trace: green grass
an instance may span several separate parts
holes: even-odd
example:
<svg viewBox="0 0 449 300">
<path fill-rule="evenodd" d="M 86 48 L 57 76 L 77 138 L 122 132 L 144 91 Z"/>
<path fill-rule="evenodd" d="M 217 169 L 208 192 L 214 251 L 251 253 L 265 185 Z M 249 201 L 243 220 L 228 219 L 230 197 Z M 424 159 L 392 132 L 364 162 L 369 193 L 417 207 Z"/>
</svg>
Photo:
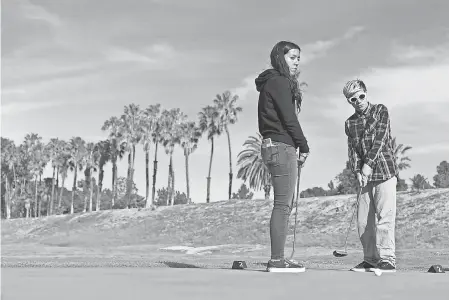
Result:
<svg viewBox="0 0 449 300">
<path fill-rule="evenodd" d="M 201 204 L 184 205 L 160 208 L 154 211 L 148 209 L 114 210 L 72 215 L 54 216 L 37 219 L 2 220 L 2 245 L 36 244 L 45 246 L 94 248 L 103 247 L 158 245 L 179 245 L 195 247 L 230 244 L 269 245 L 269 222 L 273 201 L 259 200 L 232 200 Z M 398 193 L 397 217 L 397 249 L 408 249 L 449 248 L 449 189 L 435 189 L 417 193 Z M 346 230 L 355 200 L 355 195 L 346 195 L 300 199 L 298 214 L 297 243 L 298 247 L 313 247 L 332 248 L 343 244 Z M 359 247 L 359 243 L 354 222 L 349 241 L 350 246 Z M 291 243 L 294 215 L 293 211 L 290 220 L 290 234 L 286 243 Z"/>
</svg>

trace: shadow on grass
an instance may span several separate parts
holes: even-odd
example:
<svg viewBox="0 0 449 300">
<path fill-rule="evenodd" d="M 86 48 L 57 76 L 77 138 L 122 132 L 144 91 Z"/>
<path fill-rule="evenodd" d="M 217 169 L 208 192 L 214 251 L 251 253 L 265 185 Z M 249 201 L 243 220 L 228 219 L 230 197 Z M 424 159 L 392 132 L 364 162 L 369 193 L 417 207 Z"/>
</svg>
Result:
<svg viewBox="0 0 449 300">
<path fill-rule="evenodd" d="M 159 263 L 161 263 L 165 264 L 167 267 L 172 268 L 200 268 L 200 267 L 190 264 L 182 263 L 178 262 L 164 261 L 163 261 Z"/>
</svg>

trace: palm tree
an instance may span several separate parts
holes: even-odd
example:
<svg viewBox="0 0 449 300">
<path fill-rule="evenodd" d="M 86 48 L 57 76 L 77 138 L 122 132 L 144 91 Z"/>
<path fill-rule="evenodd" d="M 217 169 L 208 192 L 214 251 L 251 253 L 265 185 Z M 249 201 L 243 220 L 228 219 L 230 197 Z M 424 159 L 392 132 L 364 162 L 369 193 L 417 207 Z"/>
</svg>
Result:
<svg viewBox="0 0 449 300">
<path fill-rule="evenodd" d="M 118 177 L 117 162 L 122 159 L 126 151 L 124 137 L 122 131 L 122 120 L 116 117 L 112 117 L 105 121 L 101 129 L 103 131 L 109 131 L 108 136 L 109 142 L 110 140 L 111 151 L 110 151 L 112 167 L 112 193 L 111 208 L 113 208 L 114 204 L 117 199 L 117 175 Z"/>
<path fill-rule="evenodd" d="M 199 113 L 199 126 L 202 133 L 207 132 L 207 138 L 211 143 L 211 151 L 209 169 L 207 180 L 207 191 L 206 202 L 209 203 L 210 201 L 210 192 L 211 174 L 212 162 L 214 147 L 214 136 L 221 136 L 222 130 L 220 127 L 220 122 L 217 117 L 218 115 L 215 107 L 208 105 L 202 109 Z"/>
<path fill-rule="evenodd" d="M 186 121 L 187 117 L 184 113 L 181 112 L 179 108 L 168 110 L 163 111 L 163 119 L 162 134 L 161 132 L 163 145 L 165 149 L 165 153 L 170 156 L 169 168 L 168 185 L 168 194 L 167 201 L 171 201 L 171 205 L 174 206 L 174 195 L 175 191 L 174 186 L 175 178 L 173 168 L 173 158 L 172 160 L 175 145 L 179 143 L 181 124 Z"/>
<path fill-rule="evenodd" d="M 191 203 L 190 193 L 189 176 L 189 156 L 197 149 L 198 142 L 201 137 L 202 133 L 200 128 L 196 126 L 195 122 L 186 122 L 181 124 L 180 137 L 180 144 L 184 151 L 185 160 L 186 174 L 187 198 L 188 203 Z"/>
<path fill-rule="evenodd" d="M 153 119 L 153 123 L 152 140 L 155 145 L 155 151 L 153 165 L 153 172 L 152 193 L 152 206 L 155 203 L 156 189 L 157 163 L 158 146 L 162 139 L 161 133 L 163 128 L 162 122 L 163 123 L 161 106 L 159 103 L 155 105 L 151 105 L 148 109 L 152 113 L 150 113 Z"/>
<path fill-rule="evenodd" d="M 74 177 L 72 191 L 70 209 L 70 214 L 74 214 L 74 199 L 75 193 L 77 186 L 77 174 L 78 170 L 81 171 L 83 170 L 86 153 L 86 142 L 80 137 L 73 137 L 70 141 L 70 157 L 69 162 L 70 170 L 74 171 Z"/>
<path fill-rule="evenodd" d="M 98 180 L 98 184 L 96 196 L 96 206 L 95 211 L 99 211 L 100 210 L 101 200 L 101 195 L 103 183 L 104 173 L 104 167 L 107 162 L 110 161 L 112 152 L 111 149 L 111 144 L 110 140 L 105 140 L 98 142 L 95 146 L 95 153 L 96 165 L 97 163 L 99 169 Z"/>
<path fill-rule="evenodd" d="M 413 148 L 410 146 L 405 146 L 402 144 L 397 145 L 396 141 L 396 137 L 394 137 L 391 142 L 391 147 L 393 150 L 394 156 L 397 164 L 400 171 L 410 168 L 410 164 L 408 162 L 412 160 L 407 156 L 405 155 L 407 151 L 408 151 Z"/>
<path fill-rule="evenodd" d="M 146 175 L 146 186 L 145 203 L 145 207 L 150 207 L 150 204 L 153 205 L 153 202 L 149 203 L 149 183 L 150 179 L 149 170 L 149 161 L 150 159 L 149 154 L 150 150 L 150 146 L 153 141 L 153 136 L 155 129 L 158 115 L 160 111 L 160 103 L 155 105 L 151 105 L 146 109 L 144 110 L 142 120 L 142 139 L 141 141 L 143 145 L 143 149 L 145 153 Z"/>
<path fill-rule="evenodd" d="M 213 102 L 217 108 L 218 119 L 220 120 L 220 127 L 223 127 L 227 135 L 228 142 L 229 158 L 229 165 L 230 169 L 229 176 L 229 180 L 228 199 L 231 199 L 233 174 L 232 169 L 232 163 L 231 142 L 229 130 L 228 125 L 237 123 L 237 114 L 243 111 L 241 107 L 235 106 L 238 99 L 238 95 L 232 95 L 229 91 L 225 91 L 222 95 L 217 95 Z"/>
<path fill-rule="evenodd" d="M 52 193 L 52 202 L 51 202 L 54 207 L 54 202 L 58 196 L 57 195 L 57 190 L 59 187 L 59 176 L 63 177 L 62 176 L 62 170 L 64 166 L 65 168 L 65 174 L 64 181 L 67 174 L 67 155 L 69 151 L 67 148 L 68 148 L 68 144 L 66 141 L 62 140 L 58 140 L 57 145 L 57 152 L 56 150 L 57 155 L 52 161 L 52 165 L 57 168 L 56 169 L 56 182 L 55 186 L 56 190 L 56 192 L 53 196 L 53 190 Z M 61 197 L 58 202 L 58 211 L 61 207 Z M 60 192 L 60 196 L 62 197 L 61 190 Z M 62 183 L 61 189 L 63 189 L 63 185 Z M 52 207 L 52 211 L 53 213 L 53 209 Z"/>
<path fill-rule="evenodd" d="M 29 168 L 33 178 L 35 182 L 35 190 L 34 213 L 34 217 L 40 217 L 40 209 L 38 209 L 38 178 L 41 182 L 41 177 L 47 163 L 50 159 L 42 142 L 42 137 L 35 133 L 31 133 L 26 135 L 24 141 L 22 145 L 26 155 L 29 157 Z"/>
<path fill-rule="evenodd" d="M 124 107 L 124 112 L 121 116 L 122 133 L 124 137 L 126 150 L 129 154 L 128 159 L 129 165 L 128 165 L 127 188 L 127 207 L 130 208 L 130 204 L 132 191 L 132 186 L 134 174 L 134 170 L 135 156 L 136 145 L 139 144 L 142 137 L 142 112 L 139 105 L 133 104 Z"/>
<path fill-rule="evenodd" d="M 237 164 L 241 166 L 238 171 L 237 178 L 242 178 L 243 182 L 249 181 L 249 187 L 254 189 L 259 190 L 263 188 L 265 192 L 265 199 L 269 200 L 269 196 L 271 188 L 271 177 L 269 171 L 267 167 L 264 163 L 262 159 L 261 152 L 261 146 L 262 136 L 258 133 L 257 137 L 251 136 L 245 141 L 243 145 L 246 149 L 242 150 L 238 155 L 238 159 Z"/>
<path fill-rule="evenodd" d="M 57 164 L 57 159 L 61 151 L 61 141 L 57 138 L 52 138 L 48 144 L 46 146 L 52 166 L 53 172 L 52 177 L 51 192 L 50 203 L 49 212 L 47 212 L 51 215 L 53 211 L 54 194 L 55 188 L 55 176 L 56 170 L 58 163 Z"/>
<path fill-rule="evenodd" d="M 93 204 L 93 182 L 94 178 L 93 177 L 93 172 L 97 171 L 100 156 L 97 150 L 97 146 L 94 142 L 89 142 L 86 146 L 86 155 L 85 160 L 86 164 L 85 171 L 86 169 L 85 175 L 86 173 L 86 183 L 88 184 L 89 196 L 89 212 L 92 212 Z"/>
<path fill-rule="evenodd" d="M 63 148 L 62 152 L 58 158 L 58 162 L 61 178 L 62 179 L 58 202 L 58 211 L 60 212 L 62 201 L 63 192 L 65 184 L 65 181 L 67 177 L 69 168 L 70 168 L 70 163 L 71 153 L 70 144 L 66 142 L 64 142 Z"/>
<path fill-rule="evenodd" d="M 15 167 L 18 161 L 18 151 L 13 141 L 2 137 L 1 140 L 1 173 L 2 179 L 5 183 L 5 188 L 6 192 L 4 196 L 5 205 L 6 213 L 6 219 L 11 219 L 11 207 L 13 199 L 16 193 L 16 189 L 15 186 L 17 183 Z M 11 190 L 14 189 L 14 192 Z M 14 184 L 10 183 L 14 182 Z"/>
</svg>

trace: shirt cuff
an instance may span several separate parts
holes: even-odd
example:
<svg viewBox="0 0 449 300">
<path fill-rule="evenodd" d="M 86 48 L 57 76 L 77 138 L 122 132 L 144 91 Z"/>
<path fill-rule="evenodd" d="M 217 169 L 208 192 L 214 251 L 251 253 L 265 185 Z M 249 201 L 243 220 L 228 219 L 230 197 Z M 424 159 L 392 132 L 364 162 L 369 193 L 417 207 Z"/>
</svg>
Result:
<svg viewBox="0 0 449 300">
<path fill-rule="evenodd" d="M 375 163 L 375 161 L 371 159 L 367 158 L 366 160 L 365 158 L 365 164 L 366 164 L 370 167 L 372 168 L 370 169 L 374 169 Z"/>
</svg>

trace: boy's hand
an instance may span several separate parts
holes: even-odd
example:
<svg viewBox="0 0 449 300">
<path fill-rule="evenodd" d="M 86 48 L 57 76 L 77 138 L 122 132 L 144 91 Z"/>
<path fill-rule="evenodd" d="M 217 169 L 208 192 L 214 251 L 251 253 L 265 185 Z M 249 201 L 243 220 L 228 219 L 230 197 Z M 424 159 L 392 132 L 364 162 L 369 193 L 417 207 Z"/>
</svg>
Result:
<svg viewBox="0 0 449 300">
<path fill-rule="evenodd" d="M 362 175 L 365 175 L 363 176 L 368 177 L 370 174 L 371 176 L 372 170 L 372 169 L 369 165 L 365 164 L 364 164 L 361 171 Z"/>
<path fill-rule="evenodd" d="M 360 173 L 357 173 L 357 179 L 360 187 L 362 187 L 362 188 L 366 186 L 367 182 L 367 177 Z"/>
</svg>

